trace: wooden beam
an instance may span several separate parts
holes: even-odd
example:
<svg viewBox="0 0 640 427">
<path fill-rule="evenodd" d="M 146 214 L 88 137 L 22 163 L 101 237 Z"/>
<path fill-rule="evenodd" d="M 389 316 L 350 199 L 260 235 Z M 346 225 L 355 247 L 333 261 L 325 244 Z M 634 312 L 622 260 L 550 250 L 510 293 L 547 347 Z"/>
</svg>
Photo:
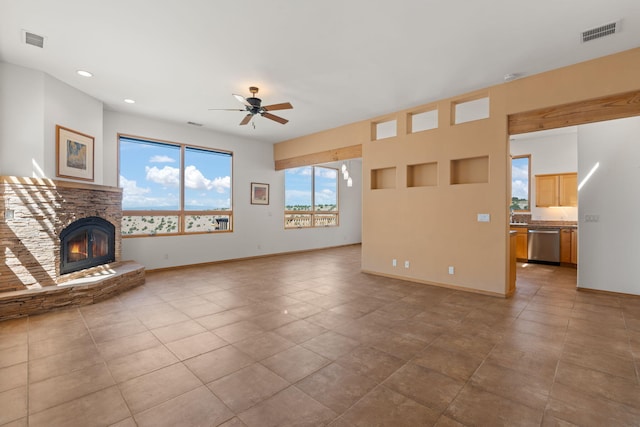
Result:
<svg viewBox="0 0 640 427">
<path fill-rule="evenodd" d="M 314 165 L 318 164 L 363 157 L 362 156 L 362 145 L 354 145 L 352 146 L 315 153 L 291 158 L 278 160 L 275 161 L 275 170 L 280 170 L 304 166 Z"/>
<path fill-rule="evenodd" d="M 518 134 L 590 123 L 636 116 L 640 115 L 640 90 L 583 101 L 509 115 L 508 119 L 509 135 Z"/>
</svg>

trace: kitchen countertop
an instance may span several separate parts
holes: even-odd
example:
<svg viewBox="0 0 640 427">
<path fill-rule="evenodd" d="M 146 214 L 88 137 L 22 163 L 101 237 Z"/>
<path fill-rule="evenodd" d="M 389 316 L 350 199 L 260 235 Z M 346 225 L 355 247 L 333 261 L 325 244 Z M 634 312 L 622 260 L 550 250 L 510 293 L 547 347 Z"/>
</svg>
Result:
<svg viewBox="0 0 640 427">
<path fill-rule="evenodd" d="M 542 221 L 532 223 L 510 223 L 510 227 L 518 228 L 539 229 L 576 229 L 578 228 L 577 224 L 559 224 L 552 222 L 546 223 Z"/>
</svg>

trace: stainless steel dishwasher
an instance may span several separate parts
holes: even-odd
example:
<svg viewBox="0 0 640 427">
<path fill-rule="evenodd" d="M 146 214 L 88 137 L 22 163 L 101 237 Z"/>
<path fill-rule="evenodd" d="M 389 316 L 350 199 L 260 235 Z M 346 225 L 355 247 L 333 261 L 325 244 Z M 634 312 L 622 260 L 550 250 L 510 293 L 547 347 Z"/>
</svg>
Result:
<svg viewBox="0 0 640 427">
<path fill-rule="evenodd" d="M 531 262 L 536 262 L 560 264 L 560 229 L 528 229 L 528 260 Z"/>
</svg>

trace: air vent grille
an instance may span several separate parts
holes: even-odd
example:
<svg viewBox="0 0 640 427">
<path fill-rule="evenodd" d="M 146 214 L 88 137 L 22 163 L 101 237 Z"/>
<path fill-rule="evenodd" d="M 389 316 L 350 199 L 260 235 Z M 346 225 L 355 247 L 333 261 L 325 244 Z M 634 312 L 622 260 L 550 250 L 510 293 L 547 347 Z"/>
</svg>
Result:
<svg viewBox="0 0 640 427">
<path fill-rule="evenodd" d="M 609 23 L 598 27 L 587 30 L 582 32 L 581 36 L 581 40 L 583 43 L 604 37 L 620 32 L 620 21 Z"/>
<path fill-rule="evenodd" d="M 43 48 L 44 42 L 44 37 L 27 31 L 24 31 L 24 39 L 25 43 L 34 46 L 41 48 Z"/>
</svg>

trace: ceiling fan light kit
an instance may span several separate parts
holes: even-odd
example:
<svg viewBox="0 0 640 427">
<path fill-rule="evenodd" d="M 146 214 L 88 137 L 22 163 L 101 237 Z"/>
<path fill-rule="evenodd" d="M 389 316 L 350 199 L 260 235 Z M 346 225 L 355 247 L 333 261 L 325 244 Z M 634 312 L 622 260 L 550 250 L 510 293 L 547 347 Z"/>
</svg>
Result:
<svg viewBox="0 0 640 427">
<path fill-rule="evenodd" d="M 294 107 L 289 102 L 265 106 L 261 106 L 262 100 L 256 96 L 260 88 L 252 86 L 248 89 L 253 96 L 246 98 L 238 94 L 232 94 L 236 99 L 244 105 L 245 109 L 209 109 L 212 110 L 237 111 L 247 112 L 247 114 L 240 123 L 240 125 L 247 125 L 256 114 L 266 118 L 282 124 L 287 124 L 288 120 L 270 113 L 269 111 L 291 109 Z"/>
</svg>

